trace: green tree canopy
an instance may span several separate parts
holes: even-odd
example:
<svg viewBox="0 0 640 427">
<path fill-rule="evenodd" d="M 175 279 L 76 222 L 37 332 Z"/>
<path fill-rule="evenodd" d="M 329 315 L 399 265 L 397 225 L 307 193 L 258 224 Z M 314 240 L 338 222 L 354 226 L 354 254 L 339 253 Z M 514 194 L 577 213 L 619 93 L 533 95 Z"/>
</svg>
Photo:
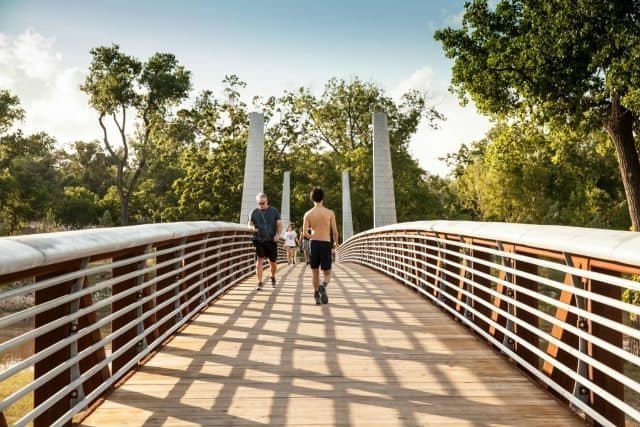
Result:
<svg viewBox="0 0 640 427">
<path fill-rule="evenodd" d="M 559 0 L 548 2 L 521 0 L 500 0 L 492 10 L 486 0 L 474 0 L 466 4 L 461 29 L 446 28 L 435 33 L 435 39 L 442 41 L 447 57 L 454 59 L 452 86 L 462 98 L 471 97 L 480 110 L 500 117 L 513 116 L 576 126 L 604 127 L 611 139 L 616 153 L 634 230 L 640 229 L 640 164 L 634 134 L 640 112 L 640 67 L 637 61 L 640 45 L 640 5 L 637 1 L 595 0 Z"/>
<path fill-rule="evenodd" d="M 132 57 L 121 52 L 118 45 L 102 46 L 91 50 L 92 60 L 89 73 L 81 89 L 89 95 L 89 103 L 99 114 L 98 121 L 103 133 L 103 141 L 106 149 L 117 164 L 116 187 L 120 202 L 120 220 L 123 225 L 128 223 L 130 200 L 148 160 L 154 154 L 156 129 L 165 125 L 170 109 L 186 98 L 191 87 L 190 72 L 178 63 L 174 55 L 167 53 L 157 53 L 150 57 L 144 64 Z M 135 111 L 135 116 L 140 122 L 137 135 L 131 142 L 126 132 L 127 115 L 130 110 Z M 120 146 L 115 146 L 110 136 L 105 122 L 109 117 L 116 127 Z"/>
</svg>

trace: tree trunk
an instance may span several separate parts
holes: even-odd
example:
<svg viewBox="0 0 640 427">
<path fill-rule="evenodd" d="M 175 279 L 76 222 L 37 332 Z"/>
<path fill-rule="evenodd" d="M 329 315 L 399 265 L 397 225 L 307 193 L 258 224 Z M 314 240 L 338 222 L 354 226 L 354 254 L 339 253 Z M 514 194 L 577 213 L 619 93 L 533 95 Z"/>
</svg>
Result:
<svg viewBox="0 0 640 427">
<path fill-rule="evenodd" d="M 620 171 L 624 187 L 633 230 L 640 231 L 640 162 L 633 135 L 633 117 L 630 111 L 620 105 L 619 94 L 615 94 L 612 98 L 611 114 L 606 125 L 606 129 L 615 147 Z M 634 338 L 630 338 L 626 349 L 636 356 L 640 355 L 640 341 Z M 640 317 L 636 316 L 632 323 L 633 328 L 640 329 Z"/>
<path fill-rule="evenodd" d="M 122 226 L 124 226 L 128 225 L 128 206 L 129 198 L 121 195 L 120 200 L 120 222 Z"/>
<path fill-rule="evenodd" d="M 611 112 L 608 121 L 605 126 L 615 148 L 620 171 L 625 191 L 627 203 L 632 225 L 634 231 L 640 231 L 640 162 L 633 135 L 633 117 L 632 113 L 620 104 L 619 94 L 614 94 L 612 98 Z"/>
</svg>

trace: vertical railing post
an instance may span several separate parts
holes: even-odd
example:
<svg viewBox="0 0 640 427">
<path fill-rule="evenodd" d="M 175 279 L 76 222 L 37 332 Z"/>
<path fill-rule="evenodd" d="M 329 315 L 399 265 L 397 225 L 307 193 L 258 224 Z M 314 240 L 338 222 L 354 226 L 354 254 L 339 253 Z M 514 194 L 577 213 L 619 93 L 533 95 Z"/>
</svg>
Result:
<svg viewBox="0 0 640 427">
<path fill-rule="evenodd" d="M 481 273 L 488 276 L 491 272 L 490 267 L 482 263 L 473 261 L 470 266 L 472 270 L 471 279 L 474 286 L 473 294 L 476 299 L 488 302 L 492 301 L 491 294 L 486 290 L 491 289 L 491 282 L 488 278 L 476 273 Z M 492 310 L 483 304 L 474 301 L 473 306 L 476 311 L 481 314 L 490 319 L 492 315 Z M 482 261 L 489 262 L 491 259 L 491 255 L 483 250 L 474 250 L 472 254 L 474 258 Z M 490 333 L 490 324 L 478 316 L 475 316 L 474 321 L 483 331 Z"/>
<path fill-rule="evenodd" d="M 80 372 L 84 373 L 106 359 L 106 354 L 105 347 L 103 346 L 98 349 L 81 360 L 79 363 Z M 83 387 L 85 395 L 89 394 L 110 377 L 109 367 L 106 364 L 101 370 L 84 382 Z M 78 340 L 78 351 L 80 352 L 100 341 L 102 337 L 100 329 L 95 329 Z M 78 326 L 79 330 L 90 327 L 97 322 L 97 315 L 96 311 L 91 311 L 78 319 Z M 91 294 L 87 294 L 80 297 L 80 309 L 93 306 L 93 298 Z M 85 289 L 91 285 L 87 276 L 83 277 L 83 288 Z"/>
<path fill-rule="evenodd" d="M 198 249 L 202 251 L 199 257 L 199 273 L 197 277 L 200 282 L 198 289 L 199 296 L 198 303 L 200 303 L 204 301 L 206 297 L 207 282 L 204 269 L 208 266 L 205 259 L 208 254 L 206 250 L 209 244 L 210 233 L 206 233 L 202 239 L 202 243 Z"/>
<path fill-rule="evenodd" d="M 184 249 L 183 274 L 184 280 L 180 286 L 180 290 L 181 292 L 189 288 L 199 280 L 200 275 L 196 274 L 202 264 L 196 261 L 201 260 L 201 256 L 192 254 L 202 248 L 202 244 L 200 245 L 193 245 Z M 197 300 L 196 300 L 182 308 L 181 313 L 183 318 L 188 317 L 198 304 Z M 198 287 L 185 293 L 180 299 L 180 304 L 184 304 L 198 293 Z M 203 235 L 191 236 L 186 242 L 193 243 L 203 239 Z M 192 264 L 191 268 L 186 266 Z"/>
<path fill-rule="evenodd" d="M 139 322 L 136 322 L 138 311 L 136 308 L 132 307 L 123 314 L 112 321 L 112 333 L 124 329 L 127 331 L 115 338 L 112 343 L 112 352 L 115 352 L 130 342 L 135 341 L 136 345 L 130 347 L 119 356 L 114 359 L 112 365 L 112 372 L 115 373 L 136 356 L 143 346 L 142 337 L 138 337 L 138 328 Z M 112 304 L 112 313 L 124 308 L 129 307 L 139 300 L 138 293 L 132 293 L 115 300 Z M 139 284 L 139 277 L 132 277 L 113 285 L 113 295 L 115 296 L 134 287 Z M 125 252 L 114 257 L 114 262 L 129 259 L 145 253 L 147 246 L 141 246 L 129 249 Z M 140 267 L 140 262 L 134 262 L 119 267 L 113 268 L 113 278 L 137 271 Z"/>
<path fill-rule="evenodd" d="M 66 369 L 34 391 L 34 407 L 41 405 L 50 397 L 69 384 L 70 376 L 70 369 Z M 44 375 L 54 368 L 68 360 L 71 353 L 71 346 L 66 346 L 44 359 L 35 363 L 34 372 L 34 380 Z M 71 408 L 71 396 L 68 398 L 60 399 L 40 415 L 34 419 L 33 427 L 47 427 Z M 34 350 L 35 354 L 41 351 L 74 333 L 70 322 L 35 338 Z M 53 286 L 35 291 L 35 305 L 43 304 L 60 296 L 69 294 L 76 280 L 71 280 Z M 60 319 L 70 314 L 70 303 L 64 303 L 35 315 L 35 328 L 43 326 L 50 322 Z M 35 277 L 36 282 L 78 270 L 82 264 L 81 259 L 50 267 L 49 272 Z M 65 424 L 71 426 L 70 422 Z"/>
<path fill-rule="evenodd" d="M 464 293 L 463 290 L 473 294 L 473 287 L 467 284 L 465 280 L 470 280 L 472 276 L 470 270 L 471 261 L 465 258 L 459 261 L 460 266 L 458 274 L 460 277 L 458 280 L 458 287 L 459 289 L 456 296 L 457 303 L 455 308 L 458 313 L 463 313 L 464 317 L 470 320 L 473 316 L 472 310 L 464 307 L 461 303 L 464 299 L 465 305 L 472 307 L 472 298 Z M 466 256 L 472 256 L 472 249 L 460 248 L 459 251 Z M 462 235 L 459 238 L 460 243 L 464 244 L 465 240 Z"/>
<path fill-rule="evenodd" d="M 492 297 L 494 309 L 491 315 L 491 319 L 498 324 L 508 330 L 513 331 L 513 323 L 500 313 L 497 309 L 504 311 L 511 312 L 511 305 L 501 295 L 505 295 L 509 297 L 513 297 L 513 291 L 507 286 L 502 283 L 497 283 L 495 289 L 500 296 L 496 296 Z M 496 327 L 491 324 L 489 333 L 499 341 L 508 346 L 513 347 L 514 341 Z M 512 278 L 503 268 L 498 272 L 498 278 L 505 282 L 511 282 Z M 510 258 L 504 255 L 500 256 L 500 263 L 503 267 L 512 266 Z M 496 248 L 502 252 L 508 251 L 507 245 L 503 245 L 502 242 L 496 242 Z"/>
<path fill-rule="evenodd" d="M 625 426 L 625 413 L 599 395 L 592 392 L 590 397 L 592 406 L 595 410 L 616 426 Z M 616 379 L 609 376 L 592 367 L 589 367 L 589 379 L 620 400 L 624 401 L 624 385 Z M 594 321 L 590 321 L 589 327 L 591 335 L 601 339 L 619 348 L 623 348 L 623 335 L 621 331 L 607 327 Z M 589 353 L 593 358 L 620 373 L 624 373 L 624 360 L 589 342 Z M 592 300 L 587 300 L 587 308 L 589 312 L 611 320 L 619 324 L 623 324 L 623 312 L 618 308 Z M 622 288 L 591 279 L 587 283 L 588 288 L 591 293 L 602 295 L 620 301 L 622 297 Z M 613 275 L 619 275 L 619 273 L 591 267 L 591 271 Z"/>
<path fill-rule="evenodd" d="M 516 355 L 517 354 L 536 369 L 539 369 L 539 358 L 535 354 L 520 343 L 516 341 L 515 346 Z M 539 317 L 526 310 L 515 307 L 513 312 L 519 321 L 530 325 L 537 330 L 539 329 Z M 517 336 L 537 349 L 539 346 L 539 336 L 529 329 L 516 324 L 515 329 Z M 517 275 L 515 275 L 513 283 L 537 294 L 539 290 L 538 282 L 534 280 Z M 514 297 L 518 302 L 538 310 L 538 299 L 523 292 L 516 292 Z M 519 260 L 514 260 L 512 264 L 518 272 L 523 272 L 537 275 L 538 269 L 535 264 L 530 263 Z"/>
<path fill-rule="evenodd" d="M 590 404 L 589 390 L 581 381 L 573 381 L 573 396 L 585 403 Z M 580 259 L 565 253 L 563 255 L 566 266 L 577 268 L 580 266 L 585 269 L 588 264 L 588 260 L 584 258 Z M 573 364 L 577 363 L 576 371 L 580 377 L 587 379 L 589 376 L 587 363 L 581 359 L 569 359 Z M 571 280 L 572 286 L 578 289 L 585 290 L 586 279 L 567 273 L 567 280 Z M 582 316 L 577 316 L 577 323 L 574 325 L 587 334 L 589 327 L 589 320 Z M 577 337 L 578 343 L 577 347 L 579 352 L 583 355 L 588 355 L 588 341 L 582 337 Z M 587 307 L 585 298 L 576 294 L 573 299 L 577 308 L 587 311 Z"/>
<path fill-rule="evenodd" d="M 166 265 L 156 268 L 156 276 L 168 276 L 156 282 L 156 291 L 161 291 L 175 284 L 180 277 L 180 270 L 181 264 L 177 258 L 180 257 L 181 251 L 178 249 L 156 256 L 156 265 L 167 263 Z M 174 239 L 156 245 L 156 250 L 161 251 L 181 245 L 184 239 Z M 176 320 L 174 316 L 165 321 L 158 329 L 158 334 L 161 335 L 174 325 Z M 168 291 L 156 297 L 156 306 L 160 305 L 165 302 L 171 299 L 175 292 Z M 156 318 L 161 319 L 168 315 L 173 310 L 170 304 L 158 310 Z M 172 263 L 168 261 L 177 260 Z"/>
<path fill-rule="evenodd" d="M 84 400 L 84 389 L 81 383 L 76 389 L 71 392 L 70 401 L 70 405 L 73 406 L 78 402 Z M 70 373 L 70 383 L 76 380 L 81 376 L 81 371 L 78 360 L 71 366 Z M 85 280 L 85 275 L 75 280 L 71 287 L 70 294 L 77 294 L 83 287 Z M 72 358 L 77 357 L 79 350 L 78 340 L 76 339 L 70 343 L 70 352 L 69 357 Z M 80 298 L 70 301 L 69 314 L 74 314 L 78 312 L 80 308 Z M 70 329 L 72 335 L 76 335 L 79 329 L 79 324 L 78 319 L 72 321 Z M 81 269 L 86 271 L 89 261 L 88 257 L 81 260 L 80 270 Z"/>
<path fill-rule="evenodd" d="M 542 367 L 543 372 L 564 389 L 571 392 L 574 389 L 575 383 L 568 375 L 558 369 L 555 369 L 553 364 L 545 361 Z M 546 350 L 547 354 L 554 358 L 558 363 L 566 366 L 573 370 L 577 370 L 577 358 L 571 354 L 552 343 L 548 343 Z M 555 338 L 574 348 L 578 348 L 579 344 L 578 337 L 558 324 L 554 324 L 551 331 L 551 335 Z M 555 317 L 562 324 L 579 325 L 577 316 L 573 313 L 563 308 L 558 307 L 555 311 Z M 559 297 L 559 301 L 568 305 L 577 305 L 575 295 L 572 291 L 562 290 Z M 573 256 L 569 258 L 565 256 L 565 260 L 570 260 L 570 266 L 582 269 L 587 269 L 586 259 L 580 259 Z M 571 273 L 565 273 L 564 278 L 564 284 L 570 286 L 575 286 L 576 279 Z M 587 323 L 582 325 L 584 330 Z M 583 390 L 582 394 L 587 394 Z"/>
</svg>

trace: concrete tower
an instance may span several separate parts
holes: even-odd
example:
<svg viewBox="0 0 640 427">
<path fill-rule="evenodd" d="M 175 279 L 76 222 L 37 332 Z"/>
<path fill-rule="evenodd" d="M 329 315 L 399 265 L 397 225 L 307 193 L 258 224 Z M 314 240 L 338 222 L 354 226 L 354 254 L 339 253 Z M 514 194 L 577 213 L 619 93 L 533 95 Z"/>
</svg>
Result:
<svg viewBox="0 0 640 427">
<path fill-rule="evenodd" d="M 290 193 L 291 195 L 290 186 L 290 172 L 285 170 L 283 180 L 282 196 L 281 211 L 281 217 L 283 229 L 283 233 L 285 231 L 290 223 Z"/>
<path fill-rule="evenodd" d="M 373 112 L 373 193 L 374 215 L 374 228 L 386 225 L 397 223 L 396 214 L 393 178 L 387 118 L 386 113 L 382 112 Z"/>
<path fill-rule="evenodd" d="M 252 210 L 257 207 L 255 196 L 259 193 L 263 192 L 264 170 L 264 117 L 262 113 L 253 112 L 249 114 L 249 130 L 244 175 L 244 180 L 240 218 L 240 224 L 247 224 Z"/>
<path fill-rule="evenodd" d="M 353 235 L 353 226 L 352 217 L 351 202 L 350 193 L 349 172 L 345 170 L 342 173 L 342 237 L 344 242 Z"/>
</svg>

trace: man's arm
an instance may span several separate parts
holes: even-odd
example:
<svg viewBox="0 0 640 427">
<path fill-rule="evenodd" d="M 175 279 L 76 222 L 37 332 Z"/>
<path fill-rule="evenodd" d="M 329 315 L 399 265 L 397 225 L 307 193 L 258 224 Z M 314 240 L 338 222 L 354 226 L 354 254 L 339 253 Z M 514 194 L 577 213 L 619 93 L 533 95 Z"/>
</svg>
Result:
<svg viewBox="0 0 640 427">
<path fill-rule="evenodd" d="M 253 228 L 254 231 L 258 231 L 258 230 L 255 226 L 254 222 L 253 221 L 253 215 L 254 211 L 252 210 L 249 216 L 248 226 Z"/>
<path fill-rule="evenodd" d="M 308 212 L 304 214 L 303 221 L 302 235 L 308 239 L 312 238 L 311 237 L 307 232 L 308 228 L 309 230 L 308 216 Z"/>
<path fill-rule="evenodd" d="M 277 227 L 276 235 L 274 237 L 274 241 L 277 242 L 280 240 L 282 231 L 282 220 L 280 219 L 278 219 L 276 223 Z"/>
<path fill-rule="evenodd" d="M 335 213 L 332 210 L 331 217 L 331 227 L 333 234 L 334 247 L 338 247 L 339 245 L 339 236 L 336 223 Z"/>
</svg>

